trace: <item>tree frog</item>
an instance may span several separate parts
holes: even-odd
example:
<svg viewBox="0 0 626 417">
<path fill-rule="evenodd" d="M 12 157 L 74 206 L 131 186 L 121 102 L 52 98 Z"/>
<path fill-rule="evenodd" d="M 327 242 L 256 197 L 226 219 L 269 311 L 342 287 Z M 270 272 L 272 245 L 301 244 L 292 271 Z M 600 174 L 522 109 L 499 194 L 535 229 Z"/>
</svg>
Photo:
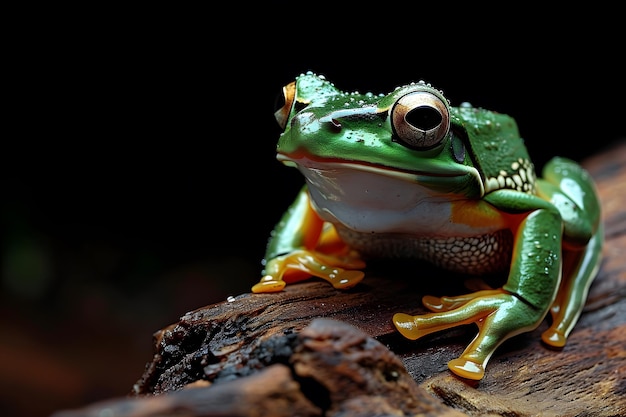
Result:
<svg viewBox="0 0 626 417">
<path fill-rule="evenodd" d="M 400 334 L 411 340 L 455 326 L 476 323 L 479 332 L 461 355 L 447 364 L 456 375 L 473 380 L 482 380 L 489 358 L 506 339 L 536 329 L 550 311 L 552 324 L 541 335 L 545 344 L 562 348 L 582 311 L 589 288 L 598 271 L 603 241 L 600 204 L 592 177 L 573 160 L 555 156 L 544 167 L 538 178 L 516 123 L 510 116 L 463 103 L 454 108 L 439 90 L 422 81 L 406 84 L 385 95 L 342 92 L 324 77 L 308 71 L 283 88 L 284 104 L 274 114 L 283 131 L 277 143 L 277 160 L 300 170 L 306 182 L 271 234 L 264 259 L 263 277 L 252 289 L 252 293 L 279 292 L 285 285 L 314 276 L 324 279 L 340 290 L 352 287 L 361 281 L 368 258 L 416 258 L 470 276 L 502 273 L 503 284 L 499 289 L 486 286 L 469 289 L 465 295 L 423 297 L 422 302 L 430 313 L 415 315 L 398 312 L 391 319 Z M 410 279 L 432 279 L 416 272 Z"/>
</svg>

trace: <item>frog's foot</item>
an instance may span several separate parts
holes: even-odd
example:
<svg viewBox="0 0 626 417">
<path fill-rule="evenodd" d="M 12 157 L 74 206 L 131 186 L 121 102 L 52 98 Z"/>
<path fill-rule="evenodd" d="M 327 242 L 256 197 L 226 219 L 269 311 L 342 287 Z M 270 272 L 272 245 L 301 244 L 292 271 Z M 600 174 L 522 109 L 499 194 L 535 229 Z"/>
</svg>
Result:
<svg viewBox="0 0 626 417">
<path fill-rule="evenodd" d="M 583 309 L 587 294 L 587 290 L 585 287 L 583 295 L 575 294 L 570 298 L 564 296 L 571 293 L 560 292 L 550 310 L 552 318 L 552 325 L 542 333 L 541 338 L 544 343 L 554 348 L 563 348 L 567 342 L 567 339 Z"/>
<path fill-rule="evenodd" d="M 363 279 L 364 274 L 360 269 L 365 268 L 365 263 L 354 253 L 349 253 L 345 255 L 334 255 L 305 250 L 295 250 L 285 255 L 279 256 L 269 261 L 266 267 L 266 274 L 257 284 L 252 287 L 252 292 L 257 293 L 281 291 L 287 283 L 296 282 L 314 276 L 324 279 L 338 289 L 345 289 L 353 287 Z"/>
<path fill-rule="evenodd" d="M 449 311 L 458 308 L 479 297 L 496 296 L 503 293 L 503 290 L 497 289 L 491 289 L 487 290 L 483 290 L 463 295 L 451 297 L 445 297 L 423 296 L 422 302 L 425 307 L 434 312 Z"/>
<path fill-rule="evenodd" d="M 259 293 L 278 292 L 282 290 L 286 286 L 286 282 L 279 278 L 277 278 L 271 275 L 264 275 L 260 281 L 251 288 L 252 293 Z"/>
<path fill-rule="evenodd" d="M 570 304 L 568 313 L 567 301 L 577 301 L 568 299 L 566 291 L 560 291 L 557 296 L 550 310 L 552 318 L 552 325 L 542 333 L 541 338 L 544 343 L 554 348 L 561 348 L 565 346 L 569 334 L 573 328 L 576 321 L 582 309 L 586 295 L 586 290 L 583 299 L 574 305 Z M 562 279 L 561 286 L 561 290 L 567 286 Z"/>
<path fill-rule="evenodd" d="M 560 348 L 564 347 L 567 341 L 567 336 L 563 332 L 558 329 L 553 328 L 549 328 L 549 329 L 543 332 L 541 337 L 543 342 L 550 346 L 556 348 Z"/>
<path fill-rule="evenodd" d="M 440 299 L 433 297 L 426 297 L 427 307 L 437 312 L 414 316 L 402 313 L 398 313 L 393 316 L 394 325 L 403 336 L 409 339 L 414 340 L 429 334 L 461 325 L 475 323 L 478 327 L 479 333 L 459 358 L 452 360 L 448 364 L 450 370 L 461 377 L 474 380 L 479 380 L 483 377 L 487 363 L 498 346 L 510 337 L 535 328 L 545 316 L 545 312 L 539 311 L 516 296 L 501 289 L 481 291 L 472 294 L 456 297 L 444 297 Z"/>
</svg>

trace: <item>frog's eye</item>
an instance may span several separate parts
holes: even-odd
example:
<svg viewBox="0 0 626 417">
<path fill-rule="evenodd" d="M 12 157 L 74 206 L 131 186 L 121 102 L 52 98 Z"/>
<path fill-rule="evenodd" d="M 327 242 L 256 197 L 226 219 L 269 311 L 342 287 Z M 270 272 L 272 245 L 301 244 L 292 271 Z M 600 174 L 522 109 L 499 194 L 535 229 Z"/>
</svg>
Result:
<svg viewBox="0 0 626 417">
<path fill-rule="evenodd" d="M 447 135 L 450 123 L 448 106 L 439 96 L 427 91 L 414 91 L 403 96 L 397 100 L 391 110 L 391 119 L 396 140 L 406 146 L 416 149 L 430 149 L 440 144 Z"/>
<path fill-rule="evenodd" d="M 291 110 L 295 100 L 296 90 L 296 86 L 295 82 L 291 82 L 290 84 L 286 85 L 278 96 L 275 105 L 275 111 L 274 115 L 278 123 L 283 130 L 285 129 Z"/>
</svg>

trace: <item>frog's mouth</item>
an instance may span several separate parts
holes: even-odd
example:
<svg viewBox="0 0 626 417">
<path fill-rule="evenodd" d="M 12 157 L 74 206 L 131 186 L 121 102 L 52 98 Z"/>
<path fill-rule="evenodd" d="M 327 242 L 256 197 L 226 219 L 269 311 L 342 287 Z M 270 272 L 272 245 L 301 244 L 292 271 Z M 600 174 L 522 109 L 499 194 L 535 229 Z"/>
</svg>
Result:
<svg viewBox="0 0 626 417">
<path fill-rule="evenodd" d="M 446 195 L 448 199 L 456 195 L 463 198 L 481 198 L 484 194 L 484 187 L 478 171 L 473 167 L 459 164 L 450 166 L 446 163 L 435 161 L 428 161 L 423 170 L 408 170 L 371 163 L 350 161 L 341 159 L 314 159 L 307 156 L 300 156 L 296 157 L 278 152 L 277 159 L 286 165 L 298 168 L 312 185 L 328 191 L 333 188 L 342 189 L 369 189 L 370 185 L 376 183 L 380 187 L 399 187 L 409 185 L 411 193 L 415 193 L 417 186 L 424 187 L 423 192 L 432 195 Z"/>
<path fill-rule="evenodd" d="M 435 235 L 452 226 L 450 221 L 452 202 L 478 196 L 482 189 L 476 186 L 477 171 L 471 167 L 460 169 L 434 172 L 406 171 L 388 167 L 342 160 L 314 160 L 307 157 L 293 158 L 284 154 L 277 156 L 279 160 L 288 165 L 297 167 L 306 179 L 312 204 L 321 218 L 334 224 L 341 224 L 350 230 L 365 233 L 410 233 L 417 228 L 427 234 Z"/>
</svg>

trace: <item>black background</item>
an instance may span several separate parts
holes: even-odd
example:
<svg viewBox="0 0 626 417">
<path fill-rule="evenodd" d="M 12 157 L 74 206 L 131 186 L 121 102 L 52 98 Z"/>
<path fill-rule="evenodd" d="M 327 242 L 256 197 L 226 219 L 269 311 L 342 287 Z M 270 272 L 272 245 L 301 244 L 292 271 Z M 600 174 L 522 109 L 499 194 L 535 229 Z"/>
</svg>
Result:
<svg viewBox="0 0 626 417">
<path fill-rule="evenodd" d="M 108 9 L 28 10 L 16 20 L 5 65 L 12 73 L 4 82 L 11 91 L 2 157 L 3 276 L 0 289 L 2 306 L 0 405 L 17 416 L 42 414 L 128 393 L 152 355 L 151 335 L 186 312 L 249 290 L 260 276 L 260 263 L 269 232 L 302 183 L 298 173 L 275 162 L 273 150 L 280 130 L 273 118 L 274 101 L 282 86 L 308 69 L 324 75 L 343 91 L 385 93 L 402 84 L 423 79 L 443 90 L 454 106 L 464 101 L 514 116 L 538 167 L 554 154 L 581 160 L 624 138 L 623 36 L 615 10 L 570 10 L 549 15 L 543 10 L 437 10 L 388 2 L 368 6 L 360 3 L 337 5 L 323 3 L 254 5 L 240 3 L 191 9 Z"/>
</svg>

